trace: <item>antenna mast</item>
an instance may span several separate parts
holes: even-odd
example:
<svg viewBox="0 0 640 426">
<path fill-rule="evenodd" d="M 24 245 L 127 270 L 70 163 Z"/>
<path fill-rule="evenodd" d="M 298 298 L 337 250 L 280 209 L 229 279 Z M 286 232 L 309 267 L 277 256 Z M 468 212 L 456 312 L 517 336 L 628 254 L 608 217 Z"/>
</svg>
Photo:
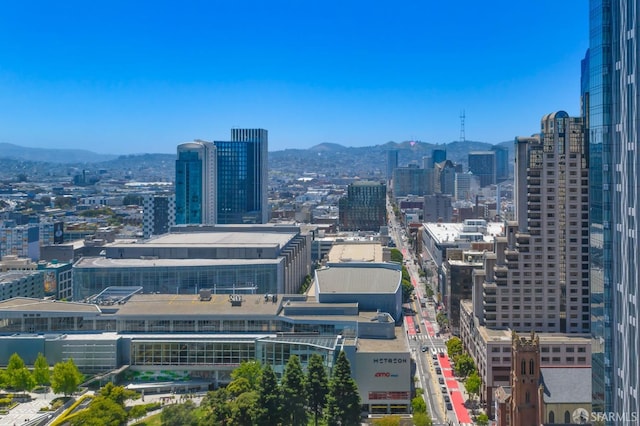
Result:
<svg viewBox="0 0 640 426">
<path fill-rule="evenodd" d="M 460 115 L 460 142 L 463 142 L 463 144 L 466 140 L 465 135 L 465 112 L 463 109 Z"/>
</svg>

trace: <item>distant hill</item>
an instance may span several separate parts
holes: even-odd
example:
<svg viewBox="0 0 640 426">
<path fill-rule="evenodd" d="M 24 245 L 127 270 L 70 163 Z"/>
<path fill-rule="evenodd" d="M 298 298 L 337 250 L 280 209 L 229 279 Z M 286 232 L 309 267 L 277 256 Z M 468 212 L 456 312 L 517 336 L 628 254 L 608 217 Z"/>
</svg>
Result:
<svg viewBox="0 0 640 426">
<path fill-rule="evenodd" d="M 115 155 L 98 154 L 87 150 L 71 149 L 37 148 L 24 147 L 8 143 L 0 143 L 0 158 L 25 161 L 47 162 L 52 163 L 91 163 L 111 160 L 118 157 Z"/>
</svg>

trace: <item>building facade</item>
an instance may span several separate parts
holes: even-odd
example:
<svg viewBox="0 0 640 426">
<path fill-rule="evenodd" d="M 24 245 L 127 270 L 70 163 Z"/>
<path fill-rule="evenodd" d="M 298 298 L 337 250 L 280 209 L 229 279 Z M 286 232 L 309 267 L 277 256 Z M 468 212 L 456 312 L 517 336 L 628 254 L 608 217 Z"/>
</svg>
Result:
<svg viewBox="0 0 640 426">
<path fill-rule="evenodd" d="M 346 195 L 339 200 L 339 223 L 341 231 L 379 231 L 381 226 L 385 226 L 387 222 L 386 199 L 386 186 L 384 183 L 368 181 L 360 181 L 352 183 L 348 186 Z"/>
<path fill-rule="evenodd" d="M 637 394 L 640 383 L 640 370 L 634 353 L 613 349 L 628 347 L 636 348 L 640 339 L 640 330 L 637 325 L 638 316 L 640 273 L 638 242 L 638 230 L 636 214 L 639 208 L 640 188 L 636 177 L 640 171 L 638 144 L 640 135 L 638 102 L 640 95 L 635 77 L 639 70 L 640 45 L 638 44 L 640 11 L 636 1 L 591 0 L 590 5 L 590 46 L 587 58 L 588 72 L 587 97 L 583 87 L 583 106 L 589 126 L 590 157 L 595 161 L 592 189 L 593 203 L 593 218 L 591 223 L 593 270 L 592 286 L 595 290 L 594 307 L 600 315 L 594 315 L 594 342 L 598 356 L 593 360 L 600 364 L 594 375 L 594 405 L 600 404 L 605 412 L 612 411 L 622 419 L 640 413 L 640 401 Z"/>
<path fill-rule="evenodd" d="M 268 132 L 264 129 L 239 129 L 233 128 L 231 132 L 231 141 L 214 141 L 217 151 L 217 185 L 215 194 L 217 201 L 217 224 L 240 224 L 244 223 L 255 224 L 268 223 L 270 216 L 270 210 L 267 197 L 268 193 Z"/>
<path fill-rule="evenodd" d="M 175 196 L 172 194 L 146 194 L 143 198 L 143 238 L 149 238 L 155 235 L 161 235 L 169 232 L 171 226 L 175 225 Z"/>
<path fill-rule="evenodd" d="M 216 212 L 217 214 L 215 191 L 217 185 L 216 162 L 216 147 L 211 142 L 195 141 L 178 145 L 177 152 L 175 186 L 175 224 L 217 224 Z"/>
<path fill-rule="evenodd" d="M 469 171 L 479 177 L 481 188 L 496 183 L 496 151 L 476 151 L 468 153 L 468 163 Z"/>
<path fill-rule="evenodd" d="M 429 194 L 433 191 L 431 183 L 431 170 L 420 168 L 416 165 L 408 165 L 410 166 L 396 168 L 393 172 L 393 197 L 404 197 L 410 195 L 420 196 Z"/>
</svg>

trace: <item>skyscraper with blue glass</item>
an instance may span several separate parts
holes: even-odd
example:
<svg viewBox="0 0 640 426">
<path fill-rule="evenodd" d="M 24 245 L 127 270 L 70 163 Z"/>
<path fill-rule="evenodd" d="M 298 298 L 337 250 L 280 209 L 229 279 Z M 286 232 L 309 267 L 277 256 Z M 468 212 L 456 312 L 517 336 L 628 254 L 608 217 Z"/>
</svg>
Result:
<svg viewBox="0 0 640 426">
<path fill-rule="evenodd" d="M 216 224 L 216 209 L 214 193 L 216 186 L 216 148 L 211 142 L 197 141 L 181 144 L 177 148 L 175 191 L 175 224 Z"/>
<path fill-rule="evenodd" d="M 640 135 L 640 93 L 635 79 L 638 75 L 640 54 L 638 41 L 639 33 L 640 5 L 637 0 L 590 0 L 590 48 L 583 64 L 583 108 L 589 129 L 590 161 L 590 217 L 591 263 L 590 274 L 592 301 L 593 369 L 594 410 L 615 413 L 617 420 L 631 420 L 640 414 L 639 394 L 640 370 L 637 355 L 640 350 L 640 336 L 638 320 L 640 304 L 640 256 L 637 214 L 640 210 L 640 160 L 638 143 Z"/>
<path fill-rule="evenodd" d="M 210 142 L 196 141 L 179 145 L 176 163 L 176 224 L 260 224 L 269 222 L 269 210 L 267 189 L 268 169 L 268 132 L 263 129 L 231 129 L 231 141 L 220 141 Z"/>
<path fill-rule="evenodd" d="M 217 224 L 265 223 L 269 222 L 268 187 L 268 132 L 264 129 L 231 129 L 231 141 L 214 141 L 217 153 L 217 187 L 216 191 L 217 215 Z"/>
</svg>

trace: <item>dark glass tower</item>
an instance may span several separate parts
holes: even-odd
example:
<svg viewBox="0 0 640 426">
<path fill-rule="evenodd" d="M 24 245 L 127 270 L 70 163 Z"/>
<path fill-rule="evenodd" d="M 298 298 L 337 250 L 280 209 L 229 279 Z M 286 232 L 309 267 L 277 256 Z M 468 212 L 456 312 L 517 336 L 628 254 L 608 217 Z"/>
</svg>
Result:
<svg viewBox="0 0 640 426">
<path fill-rule="evenodd" d="M 217 204 L 217 224 L 267 223 L 269 219 L 269 208 L 267 196 L 267 177 L 268 134 L 266 129 L 231 129 L 231 141 L 215 141 L 217 168 L 217 187 L 215 195 Z"/>
<path fill-rule="evenodd" d="M 216 185 L 215 178 L 215 147 L 211 142 L 195 141 L 179 145 L 177 149 L 175 194 L 175 224 L 216 224 L 213 191 Z"/>
</svg>

